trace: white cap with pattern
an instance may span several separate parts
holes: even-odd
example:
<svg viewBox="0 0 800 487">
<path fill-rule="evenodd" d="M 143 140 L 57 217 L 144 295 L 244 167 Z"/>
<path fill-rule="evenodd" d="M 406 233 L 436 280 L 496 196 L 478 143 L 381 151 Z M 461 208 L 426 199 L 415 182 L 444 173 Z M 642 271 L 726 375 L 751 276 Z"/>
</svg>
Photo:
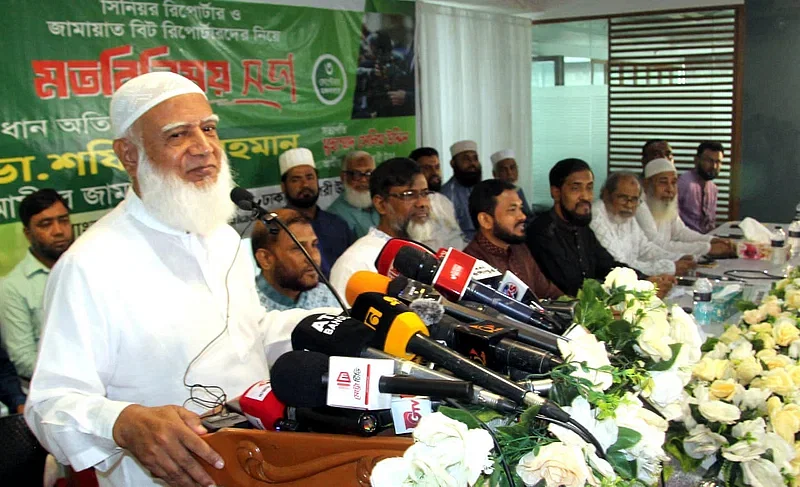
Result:
<svg viewBox="0 0 800 487">
<path fill-rule="evenodd" d="M 180 95 L 196 93 L 206 97 L 205 93 L 197 84 L 185 77 L 174 72 L 148 72 L 126 82 L 113 94 L 110 104 L 110 118 L 115 138 L 120 138 L 147 111 L 166 100 Z"/>
<path fill-rule="evenodd" d="M 306 148 L 294 148 L 286 151 L 279 156 L 279 163 L 280 175 L 282 176 L 289 170 L 297 166 L 308 165 L 315 168 L 315 163 L 312 152 Z"/>
<path fill-rule="evenodd" d="M 645 179 L 648 179 L 653 176 L 665 172 L 669 172 L 678 173 L 673 163 L 667 159 L 663 158 L 658 158 L 652 160 L 647 163 L 645 167 L 644 174 Z"/>
<path fill-rule="evenodd" d="M 450 147 L 451 157 L 455 157 L 459 153 L 467 151 L 473 151 L 478 152 L 477 143 L 471 140 L 462 140 L 455 143 Z"/>
<path fill-rule="evenodd" d="M 492 154 L 490 158 L 492 164 L 495 165 L 499 162 L 506 159 L 515 159 L 515 152 L 511 149 L 503 149 Z"/>
</svg>

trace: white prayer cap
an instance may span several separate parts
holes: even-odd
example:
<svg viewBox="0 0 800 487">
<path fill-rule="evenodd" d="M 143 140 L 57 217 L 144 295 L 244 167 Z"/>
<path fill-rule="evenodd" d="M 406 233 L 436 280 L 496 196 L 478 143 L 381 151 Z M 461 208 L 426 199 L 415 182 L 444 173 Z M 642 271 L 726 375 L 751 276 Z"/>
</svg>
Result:
<svg viewBox="0 0 800 487">
<path fill-rule="evenodd" d="M 297 166 L 308 165 L 315 168 L 315 164 L 312 152 L 306 148 L 294 148 L 286 151 L 279 156 L 279 161 L 280 175 L 282 176 L 289 170 Z"/>
<path fill-rule="evenodd" d="M 644 176 L 646 180 L 653 176 L 665 172 L 672 172 L 677 173 L 676 169 L 673 163 L 667 159 L 663 158 L 658 158 L 652 160 L 645 165 Z"/>
<path fill-rule="evenodd" d="M 450 147 L 451 157 L 455 157 L 459 153 L 467 151 L 473 151 L 478 152 L 477 143 L 471 140 L 462 140 L 455 143 Z"/>
<path fill-rule="evenodd" d="M 515 152 L 511 149 L 503 149 L 492 154 L 490 158 L 492 164 L 495 165 L 499 162 L 506 159 L 515 159 Z"/>
<path fill-rule="evenodd" d="M 127 129 L 147 111 L 166 100 L 180 95 L 196 93 L 206 96 L 204 92 L 197 84 L 183 76 L 170 72 L 149 72 L 136 77 L 126 82 L 113 94 L 110 104 L 110 116 L 115 138 L 121 138 Z"/>
</svg>

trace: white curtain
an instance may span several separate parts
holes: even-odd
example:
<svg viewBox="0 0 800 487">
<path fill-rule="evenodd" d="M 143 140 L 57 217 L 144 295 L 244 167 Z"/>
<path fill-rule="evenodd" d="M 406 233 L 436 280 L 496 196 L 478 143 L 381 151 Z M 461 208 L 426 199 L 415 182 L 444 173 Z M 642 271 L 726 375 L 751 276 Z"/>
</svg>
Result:
<svg viewBox="0 0 800 487">
<path fill-rule="evenodd" d="M 519 185 L 530 194 L 532 141 L 531 122 L 531 79 L 532 53 L 530 20 L 430 4 L 417 1 L 417 27 L 418 88 L 417 111 L 419 146 L 430 146 L 439 150 L 446 180 L 451 175 L 449 146 L 458 140 L 471 139 L 477 141 L 484 178 L 491 178 L 490 154 L 509 147 L 516 152 L 520 173 Z"/>
</svg>

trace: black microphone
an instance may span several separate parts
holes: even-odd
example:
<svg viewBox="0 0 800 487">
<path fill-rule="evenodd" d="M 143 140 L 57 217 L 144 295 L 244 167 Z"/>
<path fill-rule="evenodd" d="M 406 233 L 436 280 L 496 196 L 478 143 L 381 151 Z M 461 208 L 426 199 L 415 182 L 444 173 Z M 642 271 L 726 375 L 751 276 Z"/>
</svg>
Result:
<svg viewBox="0 0 800 487">
<path fill-rule="evenodd" d="M 551 332 L 530 326 L 500 314 L 491 308 L 485 309 L 473 309 L 469 301 L 462 304 L 454 303 L 443 298 L 433 287 L 401 275 L 390 281 L 386 290 L 386 294 L 411 304 L 412 309 L 423 317 L 426 323 L 437 323 L 441 320 L 433 318 L 438 312 L 421 303 L 433 300 L 439 303 L 447 317 L 440 318 L 447 322 L 452 323 L 448 316 L 465 323 L 473 323 L 489 321 L 517 331 L 516 340 L 552 353 L 560 353 L 557 342 L 569 339 Z M 434 321 L 429 322 L 428 316 Z M 422 302 L 415 306 L 415 302 Z M 428 315 L 429 311 L 433 315 Z"/>
<path fill-rule="evenodd" d="M 319 352 L 294 350 L 283 354 L 276 360 L 271 372 L 273 390 L 277 398 L 286 405 L 298 407 L 317 407 L 327 405 L 327 395 L 329 376 L 329 356 Z M 461 380 L 447 380 L 423 379 L 407 376 L 382 376 L 378 378 L 379 392 L 389 394 L 413 395 L 457 399 L 471 399 L 473 392 L 472 383 Z"/>
<path fill-rule="evenodd" d="M 395 268 L 402 274 L 410 278 L 432 285 L 450 299 L 475 301 L 495 308 L 505 314 L 524 323 L 558 334 L 563 333 L 564 327 L 558 322 L 540 311 L 513 299 L 480 282 L 471 279 L 471 273 L 476 261 L 473 257 L 451 248 L 440 262 L 434 258 L 410 247 L 400 248 L 394 261 Z"/>
<path fill-rule="evenodd" d="M 296 237 L 283 222 L 279 219 L 275 213 L 269 212 L 256 202 L 253 194 L 247 190 L 241 187 L 236 187 L 231 190 L 230 195 L 231 200 L 241 209 L 252 212 L 255 217 L 261 219 L 265 225 L 276 224 L 289 236 L 297 247 L 303 254 L 305 258 L 312 266 L 317 273 L 319 278 L 331 292 L 343 310 L 343 314 L 348 315 L 348 309 L 345 303 L 334 288 L 317 263 L 310 256 L 304 246 L 300 244 Z"/>
</svg>

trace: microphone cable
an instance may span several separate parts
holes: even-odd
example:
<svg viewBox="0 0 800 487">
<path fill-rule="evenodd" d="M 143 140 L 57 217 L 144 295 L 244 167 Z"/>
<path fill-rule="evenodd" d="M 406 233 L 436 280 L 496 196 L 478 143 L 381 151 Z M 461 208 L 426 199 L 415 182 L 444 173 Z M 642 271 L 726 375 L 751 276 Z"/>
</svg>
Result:
<svg viewBox="0 0 800 487">
<path fill-rule="evenodd" d="M 467 414 L 480 425 L 481 428 L 488 432 L 498 453 L 498 457 L 509 486 L 513 486 L 514 484 L 513 475 L 505 458 L 505 456 L 501 448 L 498 440 L 494 432 L 487 424 L 478 418 L 470 411 L 455 400 L 446 397 L 443 402 Z"/>
<path fill-rule="evenodd" d="M 194 356 L 188 365 L 184 373 L 182 382 L 185 388 L 189 389 L 189 398 L 182 403 L 184 407 L 191 402 L 208 409 L 213 409 L 219 406 L 223 406 L 227 400 L 227 395 L 222 387 L 214 385 L 207 386 L 199 383 L 189 384 L 187 380 L 190 369 L 194 364 L 227 330 L 229 326 L 230 312 L 230 301 L 229 278 L 239 253 L 243 236 L 252 225 L 254 221 L 250 221 L 239 234 L 239 239 L 233 257 L 225 275 L 225 293 L 226 299 L 225 322 L 223 329 Z M 210 400 L 196 396 L 195 390 L 201 390 L 213 398 Z"/>
</svg>

